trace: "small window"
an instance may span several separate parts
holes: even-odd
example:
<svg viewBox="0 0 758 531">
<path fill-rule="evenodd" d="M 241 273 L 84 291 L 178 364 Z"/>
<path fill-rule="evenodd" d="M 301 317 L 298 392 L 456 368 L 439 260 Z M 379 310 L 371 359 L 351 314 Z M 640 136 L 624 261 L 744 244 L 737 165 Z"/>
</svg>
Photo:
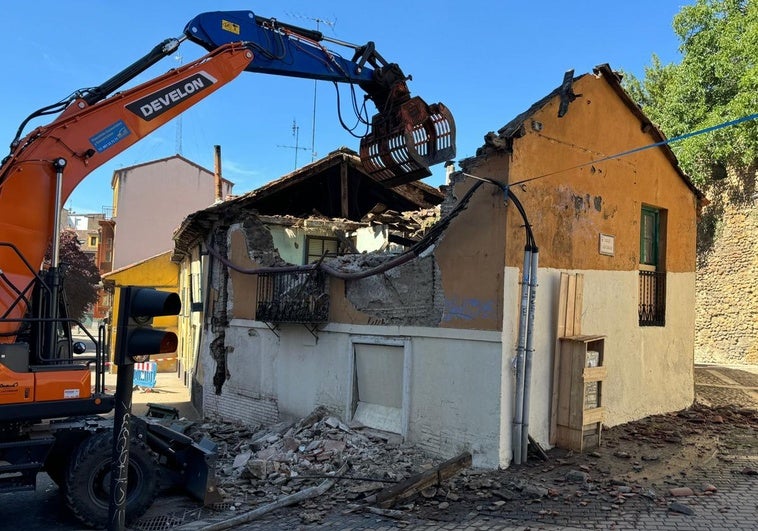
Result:
<svg viewBox="0 0 758 531">
<path fill-rule="evenodd" d="M 326 254 L 334 255 L 339 254 L 339 240 L 336 238 L 309 236 L 306 239 L 306 263 L 311 263 L 319 260 Z"/>
<path fill-rule="evenodd" d="M 98 242 L 98 240 L 97 236 L 90 236 L 89 239 L 89 246 L 92 247 L 96 247 Z"/>
<path fill-rule="evenodd" d="M 645 265 L 658 266 L 659 241 L 660 219 L 660 214 L 659 210 L 648 207 L 642 207 L 641 220 L 640 249 L 640 263 Z"/>
</svg>

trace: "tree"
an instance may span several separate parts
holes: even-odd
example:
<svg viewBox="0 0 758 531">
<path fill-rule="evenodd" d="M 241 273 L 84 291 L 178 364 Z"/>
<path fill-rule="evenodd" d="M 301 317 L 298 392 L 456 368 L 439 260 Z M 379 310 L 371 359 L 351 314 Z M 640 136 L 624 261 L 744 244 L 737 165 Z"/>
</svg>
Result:
<svg viewBox="0 0 758 531">
<path fill-rule="evenodd" d="M 653 56 L 652 64 L 645 69 L 645 78 L 641 81 L 626 73 L 626 87 L 648 116 L 670 138 L 752 115 L 758 111 L 758 0 L 698 0 L 692 5 L 684 6 L 674 19 L 673 28 L 680 40 L 681 63 L 663 65 L 657 56 Z M 670 144 L 684 169 L 699 185 L 707 184 L 712 178 L 724 174 L 726 167 L 744 171 L 758 160 L 758 122 L 752 120 Z"/>
<path fill-rule="evenodd" d="M 63 288 L 68 303 L 69 317 L 75 319 L 80 320 L 89 306 L 98 300 L 98 286 L 101 280 L 99 272 L 91 256 L 82 251 L 76 232 L 72 230 L 64 230 L 60 236 L 60 248 L 59 255 L 61 272 L 63 280 Z M 51 258 L 51 251 L 47 251 L 46 262 L 49 266 Z"/>
</svg>

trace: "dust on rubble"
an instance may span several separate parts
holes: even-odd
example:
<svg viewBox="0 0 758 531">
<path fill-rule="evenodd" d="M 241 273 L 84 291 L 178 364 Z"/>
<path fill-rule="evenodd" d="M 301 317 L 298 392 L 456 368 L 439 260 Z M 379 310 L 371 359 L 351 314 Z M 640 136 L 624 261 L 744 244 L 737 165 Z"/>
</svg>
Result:
<svg viewBox="0 0 758 531">
<path fill-rule="evenodd" d="M 603 430 L 601 446 L 579 454 L 556 448 L 548 451 L 548 461 L 541 461 L 533 453 L 526 464 L 502 470 L 467 469 L 383 513 L 399 521 L 419 520 L 462 521 L 474 514 L 558 522 L 569 506 L 613 513 L 637 502 L 670 510 L 673 493 L 686 486 L 687 474 L 715 467 L 738 466 L 729 456 L 758 452 L 758 410 L 733 406 L 711 407 L 697 403 L 687 410 L 651 417 Z M 356 423 L 348 424 L 322 407 L 301 420 L 264 427 L 251 427 L 222 422 L 208 422 L 198 428 L 219 443 L 218 479 L 225 509 L 243 511 L 264 505 L 325 481 L 346 462 L 350 465 L 325 495 L 300 503 L 289 515 L 308 525 L 320 522 L 330 514 L 374 510 L 367 501 L 371 496 L 419 472 L 433 468 L 443 460 L 402 441 L 399 435 L 371 429 Z M 693 495 L 708 495 L 713 485 L 697 486 Z M 687 510 L 686 498 L 675 498 L 677 507 Z M 756 470 L 733 470 L 738 474 L 753 474 Z"/>
</svg>

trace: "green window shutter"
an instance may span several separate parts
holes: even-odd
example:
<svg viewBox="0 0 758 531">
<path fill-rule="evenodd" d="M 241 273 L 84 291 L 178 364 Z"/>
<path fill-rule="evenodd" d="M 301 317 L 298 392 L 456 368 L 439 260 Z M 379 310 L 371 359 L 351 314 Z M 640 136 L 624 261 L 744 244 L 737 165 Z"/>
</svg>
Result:
<svg viewBox="0 0 758 531">
<path fill-rule="evenodd" d="M 640 264 L 658 266 L 659 232 L 659 211 L 648 207 L 643 207 L 641 212 L 640 237 Z"/>
</svg>

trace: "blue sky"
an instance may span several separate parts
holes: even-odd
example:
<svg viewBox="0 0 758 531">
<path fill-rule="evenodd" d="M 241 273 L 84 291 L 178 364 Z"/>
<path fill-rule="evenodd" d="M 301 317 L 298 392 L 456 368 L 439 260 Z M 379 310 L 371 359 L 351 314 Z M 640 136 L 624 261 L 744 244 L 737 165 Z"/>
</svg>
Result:
<svg viewBox="0 0 758 531">
<path fill-rule="evenodd" d="M 666 63 L 679 61 L 678 41 L 671 27 L 673 16 L 689 1 L 651 0 L 612 2 L 605 0 L 500 2 L 438 0 L 366 2 L 283 0 L 275 2 L 204 1 L 41 1 L 8 3 L 2 8 L 6 30 L 0 34 L 5 78 L 0 88 L 4 108 L 0 122 L 0 142 L 10 143 L 20 122 L 33 111 L 63 98 L 79 88 L 97 85 L 136 60 L 165 38 L 180 36 L 186 23 L 200 12 L 220 10 L 252 10 L 255 14 L 314 29 L 319 18 L 321 30 L 328 36 L 358 44 L 374 41 L 380 54 L 414 77 L 408 87 L 431 104 L 440 100 L 450 108 L 457 122 L 457 160 L 473 155 L 487 132 L 496 130 L 560 84 L 565 71 L 573 68 L 577 76 L 604 62 L 641 77 L 654 52 Z M 234 192 L 240 195 L 294 170 L 296 152 L 298 166 L 311 161 L 314 106 L 314 81 L 242 72 L 240 77 L 182 115 L 180 124 L 171 122 L 91 174 L 74 192 L 66 206 L 79 213 L 100 212 L 112 203 L 110 181 L 114 170 L 178 153 L 212 170 L 214 144 L 221 144 L 224 177 L 235 183 Z M 342 129 L 337 118 L 334 85 L 322 82 L 316 88 L 315 152 L 318 158 L 343 145 L 358 150 L 358 141 Z M 187 41 L 179 49 L 180 58 L 167 58 L 135 80 L 140 83 L 203 55 L 203 49 Z M 443 182 L 443 169 L 439 166 L 426 182 L 435 187 Z M 307 149 L 294 150 L 293 120 L 299 126 L 297 145 Z M 349 114 L 347 89 L 343 87 L 343 114 Z M 334 47 L 348 57 L 351 52 Z"/>
</svg>

